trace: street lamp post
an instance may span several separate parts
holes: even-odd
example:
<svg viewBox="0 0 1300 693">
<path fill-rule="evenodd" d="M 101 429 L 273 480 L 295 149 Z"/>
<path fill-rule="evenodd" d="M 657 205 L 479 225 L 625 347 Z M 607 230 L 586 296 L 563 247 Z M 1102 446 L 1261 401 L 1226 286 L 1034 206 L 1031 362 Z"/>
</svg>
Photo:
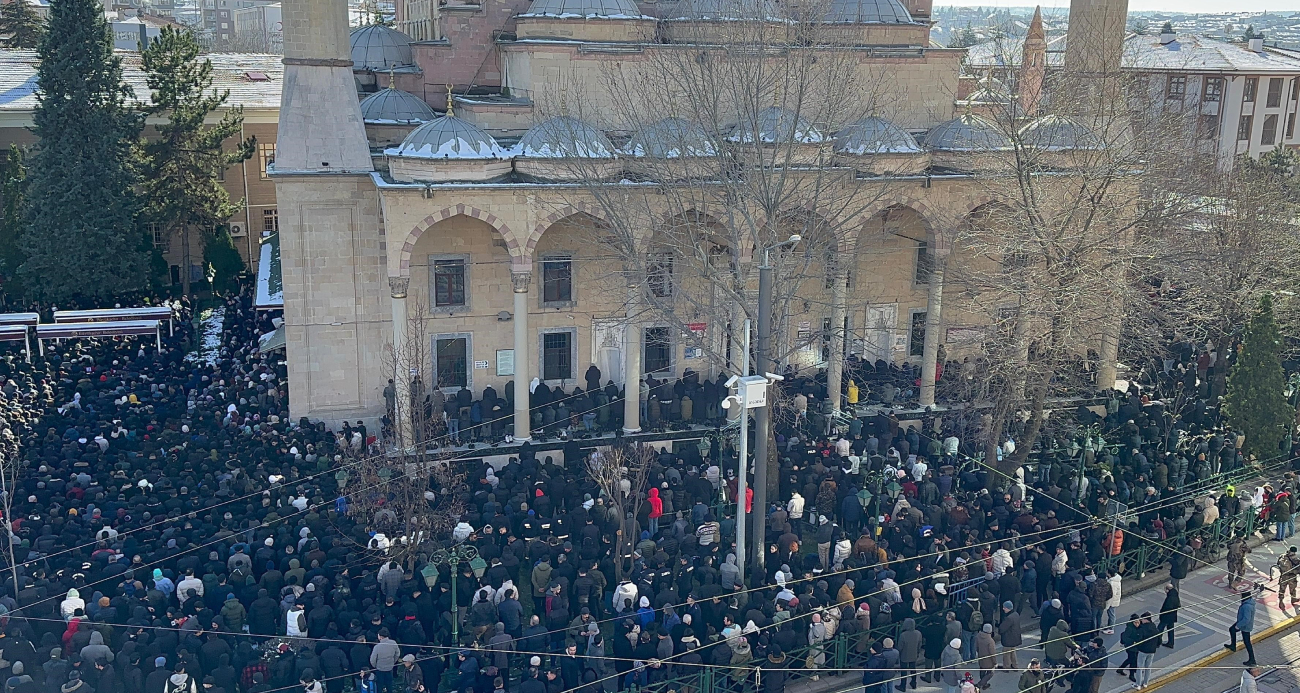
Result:
<svg viewBox="0 0 1300 693">
<path fill-rule="evenodd" d="M 746 517 L 745 499 L 747 488 L 746 472 L 748 449 L 748 409 L 743 380 L 748 377 L 750 366 L 750 320 L 744 322 L 744 345 L 742 374 L 740 378 L 733 377 L 728 384 L 737 386 L 737 395 L 728 396 L 723 403 L 724 410 L 734 405 L 740 406 L 740 426 L 738 452 L 736 545 L 737 566 L 743 582 L 745 575 L 745 559 Z"/>
<path fill-rule="evenodd" d="M 452 630 L 453 642 L 459 646 L 459 620 L 457 596 L 457 576 L 460 563 L 473 561 L 479 554 L 477 548 L 468 544 L 459 544 L 447 549 L 441 549 L 433 553 L 429 562 L 436 566 L 447 565 L 450 571 L 451 597 Z"/>
<path fill-rule="evenodd" d="M 771 360 L 772 267 L 770 263 L 770 252 L 775 249 L 795 245 L 802 240 L 800 235 L 794 233 L 785 241 L 764 248 L 762 263 L 758 268 L 758 289 L 757 370 L 761 372 L 776 371 L 775 364 Z M 755 414 L 756 433 L 755 456 L 756 461 L 755 496 L 754 506 L 760 510 L 759 517 L 765 517 L 767 506 L 767 477 L 768 443 L 771 427 L 768 407 L 762 407 Z M 759 566 L 763 567 L 765 563 L 764 531 L 762 523 L 756 522 L 752 551 Z M 747 342 L 745 356 L 747 364 L 749 348 Z"/>
</svg>

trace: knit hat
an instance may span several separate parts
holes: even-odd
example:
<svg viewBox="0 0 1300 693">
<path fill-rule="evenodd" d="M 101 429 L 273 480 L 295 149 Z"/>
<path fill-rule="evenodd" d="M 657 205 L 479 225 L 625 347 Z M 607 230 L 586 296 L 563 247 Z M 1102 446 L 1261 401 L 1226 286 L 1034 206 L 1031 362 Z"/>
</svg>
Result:
<svg viewBox="0 0 1300 693">
<path fill-rule="evenodd" d="M 949 642 L 949 646 L 955 649 L 960 649 L 962 644 L 961 640 L 958 638 L 954 638 Z"/>
<path fill-rule="evenodd" d="M 1059 599 L 1053 598 L 1050 603 L 1052 607 L 1057 609 L 1061 608 L 1061 602 Z"/>
<path fill-rule="evenodd" d="M 981 630 L 985 633 L 992 633 L 992 624 L 988 623 L 984 623 Z"/>
<path fill-rule="evenodd" d="M 1014 610 L 1014 605 L 1012 601 L 1008 600 L 1009 601 L 1004 601 L 1003 605 L 1002 605 L 1004 609 L 1010 610 Z"/>
</svg>

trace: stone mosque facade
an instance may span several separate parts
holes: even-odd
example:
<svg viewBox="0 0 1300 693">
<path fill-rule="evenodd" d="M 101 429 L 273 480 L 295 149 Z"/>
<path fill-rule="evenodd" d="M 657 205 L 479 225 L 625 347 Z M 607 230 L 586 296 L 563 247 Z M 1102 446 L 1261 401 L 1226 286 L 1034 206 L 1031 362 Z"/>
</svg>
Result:
<svg viewBox="0 0 1300 693">
<path fill-rule="evenodd" d="M 603 285 L 601 252 L 584 229 L 603 216 L 598 202 L 565 174 L 564 158 L 607 154 L 612 186 L 639 157 L 681 155 L 654 140 L 669 119 L 628 135 L 641 145 L 616 148 L 603 123 L 548 116 L 535 106 L 557 84 L 594 83 L 613 60 L 631 64 L 677 48 L 664 20 L 726 21 L 678 14 L 674 2 L 636 4 L 631 0 L 451 0 L 397 0 L 399 30 L 376 25 L 349 31 L 346 0 L 283 0 L 284 76 L 276 154 L 270 174 L 276 185 L 292 416 L 336 422 L 382 417 L 393 344 L 404 344 L 417 301 L 432 360 L 424 379 L 448 390 L 523 387 L 536 377 L 571 391 L 591 363 L 617 383 L 636 382 L 647 373 L 675 378 L 688 368 L 712 376 L 723 368 L 629 307 L 629 292 Z M 1008 150 L 1011 142 L 970 105 L 980 99 L 957 100 L 963 51 L 929 46 L 930 0 L 832 0 L 826 19 L 851 32 L 855 60 L 888 76 L 897 94 L 890 115 L 825 126 L 827 148 L 851 185 L 880 186 L 888 191 L 852 224 L 888 230 L 858 239 L 875 247 L 859 255 L 845 291 L 826 289 L 825 314 L 795 316 L 818 331 L 841 316 L 849 327 L 842 348 L 871 360 L 922 363 L 922 400 L 932 402 L 937 349 L 973 321 L 953 310 L 940 314 L 944 262 L 953 263 L 941 226 L 993 202 L 976 180 L 976 160 Z M 1076 0 L 1071 14 L 1107 16 L 1126 13 L 1126 0 Z M 515 438 L 528 438 L 527 397 L 515 397 Z M 639 430 L 637 398 L 625 400 L 625 427 Z M 919 276 L 918 253 L 934 268 Z M 831 384 L 838 391 L 839 371 L 832 358 Z M 1027 74 L 1022 83 L 1042 85 L 1042 75 Z"/>
</svg>

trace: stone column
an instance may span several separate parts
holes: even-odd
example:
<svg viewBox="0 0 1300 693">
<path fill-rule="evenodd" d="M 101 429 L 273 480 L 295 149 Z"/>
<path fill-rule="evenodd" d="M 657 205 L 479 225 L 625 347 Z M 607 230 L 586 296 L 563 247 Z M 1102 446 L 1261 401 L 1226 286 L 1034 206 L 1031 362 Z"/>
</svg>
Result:
<svg viewBox="0 0 1300 693">
<path fill-rule="evenodd" d="M 625 395 L 624 406 L 624 434 L 640 433 L 640 383 L 642 375 L 642 333 L 638 313 L 639 295 L 640 287 L 631 285 L 628 289 L 628 301 L 626 333 L 623 355 L 624 363 Z"/>
<path fill-rule="evenodd" d="M 412 446 L 412 425 L 410 409 L 410 385 L 412 376 L 410 369 L 419 365 L 411 363 L 411 357 L 420 350 L 412 350 L 407 343 L 407 332 L 408 322 L 406 301 L 410 277 L 388 277 L 390 289 L 393 336 L 394 381 L 396 392 L 393 426 L 396 436 L 397 447 L 401 450 L 409 450 Z"/>
<path fill-rule="evenodd" d="M 936 248 L 932 255 L 932 267 L 929 278 L 925 336 L 923 348 L 920 395 L 919 400 L 921 406 L 932 406 L 935 402 L 937 360 L 943 326 L 941 317 L 943 282 L 949 250 L 945 248 Z"/>
<path fill-rule="evenodd" d="M 844 326 L 847 309 L 847 273 L 841 271 L 834 274 L 832 292 L 832 308 L 829 357 L 827 368 L 827 379 L 828 395 L 831 399 L 833 412 L 841 411 L 841 396 L 844 362 L 845 338 Z M 758 373 L 762 373 L 762 365 Z"/>
<path fill-rule="evenodd" d="M 514 347 L 514 366 L 515 398 L 513 407 L 514 415 L 514 429 L 513 436 L 516 441 L 524 441 L 529 439 L 531 429 L 529 388 L 532 376 L 529 371 L 529 348 L 528 329 L 529 289 L 532 274 L 530 269 L 520 270 L 512 267 L 513 299 L 514 312 L 513 323 Z"/>
</svg>

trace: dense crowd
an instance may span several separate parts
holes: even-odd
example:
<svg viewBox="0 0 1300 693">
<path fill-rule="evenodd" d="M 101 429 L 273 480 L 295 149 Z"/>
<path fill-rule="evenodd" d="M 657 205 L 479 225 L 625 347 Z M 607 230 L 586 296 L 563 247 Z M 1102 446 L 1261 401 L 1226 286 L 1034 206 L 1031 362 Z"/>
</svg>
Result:
<svg viewBox="0 0 1300 693">
<path fill-rule="evenodd" d="M 563 693 L 643 686 L 677 690 L 706 668 L 720 685 L 781 693 L 788 677 L 833 674 L 840 642 L 860 664 L 869 693 L 941 684 L 951 693 L 989 685 L 998 663 L 1022 677 L 1021 689 L 1045 693 L 1042 666 L 1020 666 L 1021 631 L 1037 616 L 1045 643 L 1042 664 L 1078 670 L 1071 685 L 1085 692 L 1103 654 L 1091 637 L 1113 626 L 1168 633 L 1178 587 L 1202 548 L 1198 531 L 1219 519 L 1271 514 L 1288 530 L 1294 479 L 1253 494 L 1206 493 L 1209 480 L 1246 463 L 1207 395 L 1184 397 L 1174 373 L 1199 369 L 1195 352 L 1158 365 L 1126 395 L 1111 394 L 1105 416 L 1048 439 L 1036 463 L 1008 473 L 970 460 L 963 429 L 904 425 L 888 410 L 852 419 L 833 437 L 813 412 L 779 423 L 777 497 L 757 520 L 768 546 L 761 565 L 751 556 L 742 575 L 735 556 L 735 453 L 718 436 L 649 457 L 645 488 L 619 491 L 642 500 L 629 516 L 576 461 L 590 454 L 581 436 L 620 423 L 620 391 L 590 370 L 585 393 L 530 386 L 535 423 L 570 439 L 562 451 L 544 452 L 527 443 L 501 468 L 465 454 L 454 460 L 465 479 L 453 492 L 464 511 L 448 536 L 428 538 L 399 564 L 375 540 L 380 515 L 354 497 L 341 472 L 372 448 L 362 423 L 337 430 L 287 417 L 284 363 L 256 348 L 271 322 L 243 295 L 226 299 L 221 347 L 211 360 L 186 358 L 187 330 L 156 347 L 133 339 L 64 343 L 31 366 L 13 355 L 0 362 L 11 493 L 6 496 L 16 566 L 4 573 L 0 610 L 0 665 L 10 668 L 5 693 L 324 693 L 420 693 L 425 691 Z M 1174 604 L 1166 613 L 1119 619 L 1119 557 L 1134 532 L 1165 546 Z M 719 384 L 689 373 L 677 382 L 646 382 L 642 404 L 649 422 L 716 420 Z M 510 386 L 502 395 L 415 393 L 434 419 L 464 440 L 500 438 L 509 428 L 473 406 L 515 396 Z M 854 363 L 851 372 L 869 390 L 905 389 L 910 373 Z M 432 572 L 431 555 L 459 544 L 473 545 L 482 560 Z M 795 400 L 825 401 L 825 377 L 789 373 Z M 1136 683 L 1153 638 L 1130 639 Z M 1122 522 L 1093 522 L 1112 499 L 1131 508 Z M 1015 430 L 994 454 L 1015 454 Z"/>
</svg>

